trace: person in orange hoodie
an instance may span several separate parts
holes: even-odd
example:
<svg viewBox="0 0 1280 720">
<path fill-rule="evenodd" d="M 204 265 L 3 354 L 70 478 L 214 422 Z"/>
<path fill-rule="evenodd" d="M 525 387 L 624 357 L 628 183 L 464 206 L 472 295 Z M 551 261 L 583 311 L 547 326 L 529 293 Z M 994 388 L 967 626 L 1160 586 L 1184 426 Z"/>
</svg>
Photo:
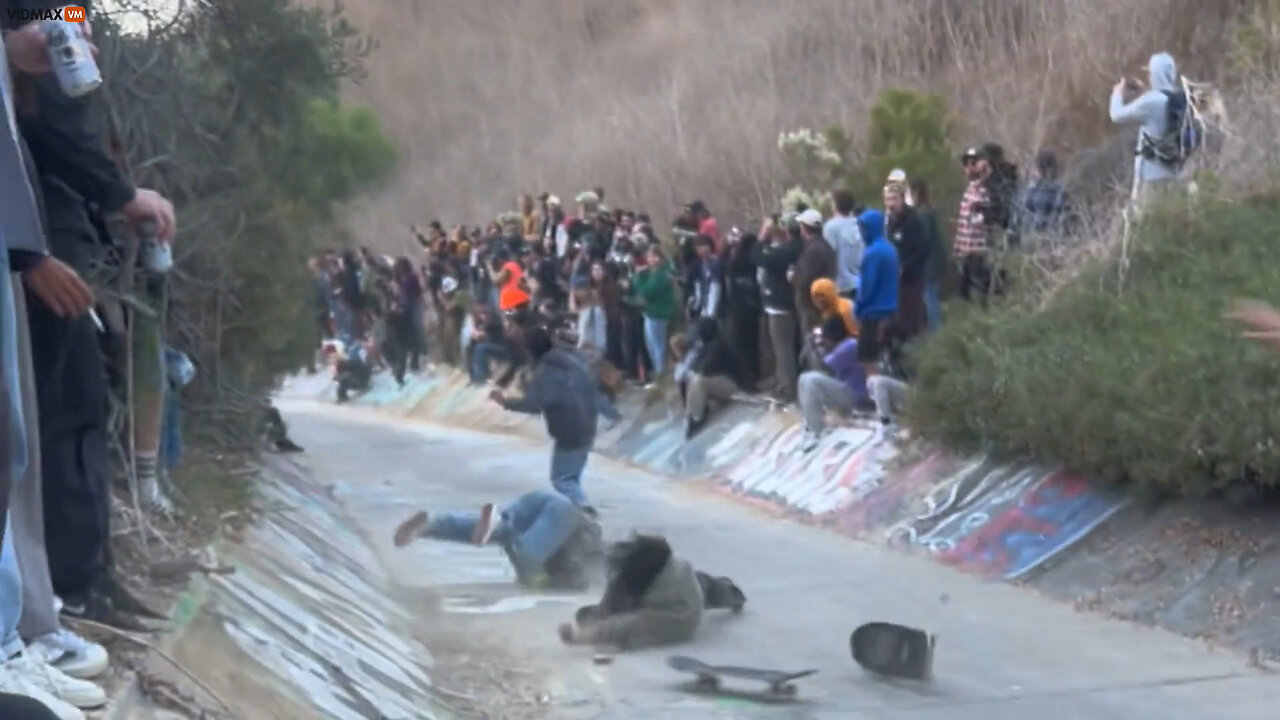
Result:
<svg viewBox="0 0 1280 720">
<path fill-rule="evenodd" d="M 850 300 L 840 296 L 833 280 L 826 278 L 819 278 L 812 283 L 810 290 L 811 300 L 820 313 L 818 327 L 833 316 L 838 315 L 842 318 L 848 337 L 857 337 L 859 326 L 854 315 L 854 303 Z"/>
<path fill-rule="evenodd" d="M 820 330 L 823 324 L 833 317 L 838 316 L 842 319 L 847 336 L 853 338 L 857 337 L 859 326 L 854 315 L 854 305 L 852 301 L 840 296 L 834 281 L 828 278 L 819 278 L 810 285 L 810 297 L 814 306 L 820 313 L 813 337 L 805 338 L 801 359 L 802 368 L 807 370 L 820 369 L 822 353 L 816 350 L 821 341 Z"/>
</svg>

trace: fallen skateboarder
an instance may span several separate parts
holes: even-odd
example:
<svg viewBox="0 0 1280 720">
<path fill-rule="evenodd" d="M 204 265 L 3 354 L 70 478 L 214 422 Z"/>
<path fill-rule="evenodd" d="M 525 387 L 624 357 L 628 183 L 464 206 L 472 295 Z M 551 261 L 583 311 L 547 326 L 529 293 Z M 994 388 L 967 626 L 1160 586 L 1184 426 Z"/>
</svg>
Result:
<svg viewBox="0 0 1280 720">
<path fill-rule="evenodd" d="M 611 577 L 600 603 L 579 608 L 575 616 L 576 624 L 566 623 L 559 627 L 561 639 L 567 644 L 589 644 L 627 650 L 684 642 L 694 638 L 704 609 L 726 608 L 740 611 L 746 600 L 741 590 L 727 577 L 716 578 L 694 570 L 690 563 L 675 556 L 664 537 L 638 535 L 610 547 L 607 560 Z"/>
<path fill-rule="evenodd" d="M 560 494 L 547 491 L 532 491 L 522 495 L 501 509 L 489 502 L 476 511 L 453 511 L 436 514 L 418 512 L 400 525 L 395 532 L 394 540 L 396 547 L 405 547 L 415 539 L 424 538 L 470 543 L 480 546 L 496 543 L 503 548 L 515 569 L 519 584 L 536 589 L 586 590 L 589 586 L 592 567 L 601 564 L 602 548 L 601 529 L 593 513 L 579 507 Z"/>
</svg>

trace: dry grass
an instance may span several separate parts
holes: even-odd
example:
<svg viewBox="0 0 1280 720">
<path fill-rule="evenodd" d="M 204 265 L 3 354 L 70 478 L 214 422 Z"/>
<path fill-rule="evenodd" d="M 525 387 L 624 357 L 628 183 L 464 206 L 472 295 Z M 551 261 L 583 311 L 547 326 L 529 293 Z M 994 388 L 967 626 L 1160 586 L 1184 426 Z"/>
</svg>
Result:
<svg viewBox="0 0 1280 720">
<path fill-rule="evenodd" d="M 875 92 L 890 85 L 942 91 L 950 98 L 961 120 L 959 143 L 992 137 L 1024 157 L 1043 145 L 1072 153 L 1112 137 L 1104 108 L 1110 86 L 1120 74 L 1142 75 L 1151 51 L 1173 51 L 1187 74 L 1212 80 L 1219 74 L 1229 19 L 1248 3 L 1239 0 L 858 0 L 773 0 L 486 0 L 480 4 L 441 0 L 382 0 L 347 3 L 348 17 L 380 41 L 365 81 L 348 90 L 351 98 L 374 106 L 401 149 L 401 175 L 388 191 L 353 208 L 351 219 L 358 236 L 389 248 L 404 246 L 406 224 L 439 217 L 447 223 L 480 221 L 509 206 L 516 192 L 546 189 L 567 197 L 588 186 L 603 185 L 615 203 L 648 210 L 663 219 L 683 201 L 702 196 L 725 218 L 743 220 L 771 205 L 786 181 L 773 144 L 779 130 L 840 122 L 858 135 Z"/>
</svg>

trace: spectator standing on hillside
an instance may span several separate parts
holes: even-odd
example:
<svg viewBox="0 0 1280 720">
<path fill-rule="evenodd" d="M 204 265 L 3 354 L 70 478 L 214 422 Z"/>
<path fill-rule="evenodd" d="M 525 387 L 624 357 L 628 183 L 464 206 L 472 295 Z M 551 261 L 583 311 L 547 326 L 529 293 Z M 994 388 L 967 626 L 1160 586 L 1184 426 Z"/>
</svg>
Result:
<svg viewBox="0 0 1280 720">
<path fill-rule="evenodd" d="M 535 323 L 521 329 L 521 346 L 535 367 L 521 398 L 507 398 L 498 388 L 490 393 L 491 399 L 507 410 L 543 416 L 549 434 L 553 440 L 550 477 L 553 488 L 580 507 L 589 507 L 582 486 L 582 475 L 595 439 L 597 424 L 598 381 L 583 359 L 574 352 L 553 347 L 552 339 L 545 329 Z"/>
<path fill-rule="evenodd" d="M 1057 155 L 1052 150 L 1043 150 L 1035 158 L 1035 173 L 1031 181 L 1021 193 L 1017 205 L 1017 224 L 1020 235 L 1025 239 L 1029 237 L 1055 240 L 1069 235 L 1072 230 L 1072 212 L 1068 195 L 1058 178 L 1059 166 Z"/>
<path fill-rule="evenodd" d="M 723 303 L 725 273 L 723 261 L 715 254 L 715 239 L 707 235 L 699 235 L 696 242 L 697 261 L 690 271 L 690 294 L 688 300 L 688 317 L 691 324 L 696 323 L 698 318 L 720 318 L 724 312 Z"/>
<path fill-rule="evenodd" d="M 925 285 L 924 300 L 928 319 L 927 324 L 930 332 L 937 330 L 941 324 L 942 309 L 941 304 L 941 289 L 945 279 L 948 255 L 937 210 L 931 204 L 928 185 L 923 179 L 913 179 L 909 185 L 916 209 L 925 225 L 928 237 L 929 253 L 925 274 Z"/>
<path fill-rule="evenodd" d="M 885 218 L 879 210 L 867 210 L 859 216 L 860 229 L 866 242 L 860 274 L 861 284 L 854 312 L 859 324 L 858 357 L 868 378 L 878 374 L 880 362 L 885 350 L 891 323 L 897 311 L 900 271 L 897 250 L 885 235 Z"/>
<path fill-rule="evenodd" d="M 906 203 L 906 187 L 899 183 L 891 183 L 882 191 L 887 217 L 887 232 L 898 253 L 900 273 L 896 328 L 901 340 L 906 341 L 923 331 L 927 323 L 927 312 L 924 298 L 930 247 L 927 227 L 917 211 Z"/>
<path fill-rule="evenodd" d="M 761 230 L 762 241 L 751 257 L 758 270 L 758 277 L 775 372 L 772 393 L 783 402 L 795 399 L 796 393 L 798 346 L 797 313 L 795 294 L 788 278 L 788 271 L 801 255 L 802 247 L 801 242 L 793 242 L 785 228 L 780 226 L 775 218 L 763 223 Z"/>
<path fill-rule="evenodd" d="M 835 280 L 838 262 L 837 251 L 822 238 L 823 216 L 818 210 L 810 208 L 801 212 L 797 218 L 804 244 L 804 249 L 795 264 L 792 281 L 796 298 L 802 342 L 807 343 L 820 322 L 820 309 L 814 305 L 810 290 L 816 280 L 823 278 Z"/>
<path fill-rule="evenodd" d="M 954 252 L 960 276 L 960 295 L 962 299 L 984 298 L 1002 291 L 1002 278 L 992 259 L 992 252 L 1003 250 L 1004 232 L 1008 224 L 1010 196 L 1007 192 L 1007 173 L 996 174 L 996 167 L 1003 163 L 1003 150 L 992 142 L 967 149 L 961 158 L 966 179 L 968 183 L 961 200 L 957 219 Z"/>
<path fill-rule="evenodd" d="M 528 246 L 537 244 L 540 238 L 541 216 L 535 206 L 532 195 L 524 194 L 519 199 L 518 207 L 520 215 L 520 233 Z"/>
<path fill-rule="evenodd" d="M 716 256 L 723 256 L 725 249 L 725 244 L 717 221 L 702 200 L 696 200 L 689 205 L 690 212 L 697 225 L 697 234 L 711 238 Z"/>
<path fill-rule="evenodd" d="M 823 237 L 837 253 L 837 264 L 835 281 L 837 289 L 841 296 L 851 300 L 855 297 L 858 286 L 858 275 L 863 247 L 863 242 L 854 213 L 855 207 L 855 198 L 850 191 L 841 189 L 833 192 L 832 197 L 835 214 L 823 227 Z"/>
<path fill-rule="evenodd" d="M 660 246 L 655 243 L 648 247 L 646 265 L 632 278 L 630 290 L 633 298 L 639 303 L 644 315 L 644 331 L 645 345 L 653 370 L 652 377 L 657 378 L 665 369 L 666 348 L 669 324 L 676 315 L 676 300 L 674 278 L 674 269 L 666 259 Z"/>
<path fill-rule="evenodd" d="M 1135 197 L 1154 184 L 1164 183 L 1177 178 L 1180 168 L 1167 157 L 1162 158 L 1162 141 L 1181 130 L 1171 126 L 1170 101 L 1182 95 L 1174 58 L 1165 51 L 1151 56 L 1148 63 L 1149 87 L 1131 102 L 1125 103 L 1124 98 L 1128 81 L 1123 78 L 1112 88 L 1108 111 L 1114 124 L 1140 124 L 1140 129 L 1135 154 L 1134 168 L 1135 178 L 1134 187 Z"/>
<path fill-rule="evenodd" d="M 740 235 L 736 228 L 729 234 L 729 253 L 726 270 L 726 298 L 729 338 L 740 355 L 738 383 L 747 390 L 753 391 L 758 387 L 761 366 L 759 349 L 760 341 L 761 294 L 756 268 L 752 259 L 758 239 L 755 234 Z"/>
</svg>

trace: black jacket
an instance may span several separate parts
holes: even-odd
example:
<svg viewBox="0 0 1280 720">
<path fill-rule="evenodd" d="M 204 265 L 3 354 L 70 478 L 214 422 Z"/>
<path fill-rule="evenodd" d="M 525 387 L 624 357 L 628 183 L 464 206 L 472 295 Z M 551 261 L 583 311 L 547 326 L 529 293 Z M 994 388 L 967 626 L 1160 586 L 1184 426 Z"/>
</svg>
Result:
<svg viewBox="0 0 1280 720">
<path fill-rule="evenodd" d="M 793 287 L 787 278 L 787 271 L 799 258 L 803 247 L 801 242 L 789 240 L 780 244 L 761 242 L 754 250 L 752 257 L 754 263 L 762 272 L 760 291 L 765 310 L 787 312 L 795 312 L 795 295 Z"/>
<path fill-rule="evenodd" d="M 887 231 L 888 237 L 898 250 L 900 270 L 900 281 L 903 285 L 924 281 L 930 258 L 930 245 L 931 241 L 929 227 L 919 212 L 912 207 L 905 207 L 900 216 L 888 215 Z"/>
<path fill-rule="evenodd" d="M 725 376 L 735 379 L 739 377 L 737 357 L 732 347 L 723 337 L 717 336 L 698 349 L 697 354 L 689 367 L 692 372 L 705 376 Z"/>
<path fill-rule="evenodd" d="M 597 379 L 584 360 L 571 351 L 556 348 L 549 351 L 538 360 L 523 397 L 507 399 L 502 403 L 505 409 L 532 414 L 543 414 L 549 434 L 558 449 L 578 449 L 590 447 L 594 440 L 597 427 L 597 413 L 596 396 L 598 386 Z"/>
<path fill-rule="evenodd" d="M 838 259 L 835 249 L 820 236 L 806 242 L 804 249 L 796 263 L 794 274 L 794 290 L 799 300 L 810 313 L 818 312 L 811 299 L 811 288 L 814 281 L 822 278 L 835 279 Z"/>
<path fill-rule="evenodd" d="M 100 91 L 78 98 L 69 98 L 62 91 L 54 73 L 24 79 L 30 86 L 35 113 L 20 113 L 19 128 L 31 151 L 43 193 L 52 253 L 83 272 L 88 261 L 87 252 L 76 240 L 109 241 L 102 218 L 117 211 L 134 198 L 135 188 L 107 152 L 105 102 Z M 62 7 L 66 3 L 52 0 L 0 0 L 0 23 L 7 29 L 15 29 L 19 19 L 11 10 Z M 90 2 L 84 5 L 91 13 Z"/>
</svg>

